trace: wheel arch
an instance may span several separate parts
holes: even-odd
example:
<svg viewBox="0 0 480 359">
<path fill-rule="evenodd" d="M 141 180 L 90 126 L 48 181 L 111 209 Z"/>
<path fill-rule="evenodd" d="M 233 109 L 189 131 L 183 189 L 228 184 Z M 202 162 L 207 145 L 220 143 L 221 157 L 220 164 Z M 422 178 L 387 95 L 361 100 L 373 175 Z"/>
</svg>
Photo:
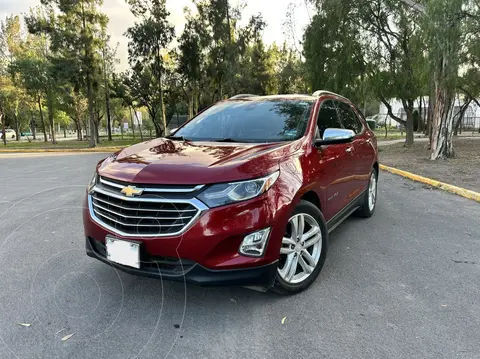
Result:
<svg viewBox="0 0 480 359">
<path fill-rule="evenodd" d="M 311 190 L 302 195 L 301 200 L 304 200 L 311 203 L 317 207 L 321 212 L 322 210 L 322 208 L 320 199 L 318 195 L 315 191 Z"/>
<path fill-rule="evenodd" d="M 379 176 L 379 163 L 377 162 L 376 161 L 373 165 L 373 167 L 376 171 L 377 175 L 377 179 Z"/>
</svg>

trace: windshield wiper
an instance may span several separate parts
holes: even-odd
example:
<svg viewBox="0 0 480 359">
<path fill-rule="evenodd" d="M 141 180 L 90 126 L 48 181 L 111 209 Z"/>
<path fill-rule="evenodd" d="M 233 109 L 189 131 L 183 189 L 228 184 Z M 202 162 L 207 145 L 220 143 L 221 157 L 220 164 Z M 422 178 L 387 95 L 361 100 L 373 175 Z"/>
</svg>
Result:
<svg viewBox="0 0 480 359">
<path fill-rule="evenodd" d="M 231 143 L 241 143 L 243 142 L 232 138 L 224 138 L 222 139 L 218 139 L 210 141 L 212 142 L 216 142 Z"/>
<path fill-rule="evenodd" d="M 170 135 L 171 136 L 166 136 L 165 138 L 170 140 L 183 141 L 187 141 L 187 139 L 186 138 L 182 136 L 178 136 Z"/>
</svg>

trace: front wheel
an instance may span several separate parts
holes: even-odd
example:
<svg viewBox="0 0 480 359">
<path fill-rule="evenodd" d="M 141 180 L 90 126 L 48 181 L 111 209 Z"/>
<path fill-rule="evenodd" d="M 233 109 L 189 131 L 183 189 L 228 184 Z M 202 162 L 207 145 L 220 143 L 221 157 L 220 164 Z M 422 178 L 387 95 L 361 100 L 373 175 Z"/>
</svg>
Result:
<svg viewBox="0 0 480 359">
<path fill-rule="evenodd" d="M 309 202 L 302 200 L 297 206 L 293 214 L 288 223 L 282 242 L 280 253 L 280 257 L 276 280 L 272 290 L 280 294 L 294 294 L 302 291 L 309 287 L 315 280 L 318 276 L 324 264 L 326 258 L 328 243 L 328 233 L 325 220 L 321 212 L 316 206 Z"/>
</svg>

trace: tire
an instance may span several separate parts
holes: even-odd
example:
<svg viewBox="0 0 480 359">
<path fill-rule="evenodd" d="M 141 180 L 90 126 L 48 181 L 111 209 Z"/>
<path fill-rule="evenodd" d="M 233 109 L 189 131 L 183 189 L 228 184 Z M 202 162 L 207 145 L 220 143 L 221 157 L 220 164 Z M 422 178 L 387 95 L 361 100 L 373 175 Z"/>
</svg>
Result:
<svg viewBox="0 0 480 359">
<path fill-rule="evenodd" d="M 378 174 L 375 168 L 371 172 L 369 183 L 367 189 L 364 194 L 361 208 L 355 213 L 360 217 L 366 218 L 370 218 L 374 214 L 378 197 Z M 373 207 L 371 206 L 370 199 L 370 195 L 372 188 L 372 181 L 374 181 L 374 188 Z"/>
<path fill-rule="evenodd" d="M 295 209 L 287 225 L 280 254 L 280 260 L 274 285 L 271 289 L 272 291 L 282 295 L 289 295 L 299 293 L 306 289 L 315 281 L 323 267 L 325 262 L 328 248 L 328 232 L 326 222 L 321 212 L 316 206 L 309 202 L 301 200 Z M 309 237 L 300 239 L 292 231 L 293 222 L 296 226 L 301 228 L 299 223 L 303 219 L 303 234 L 314 233 Z M 296 266 L 293 270 L 291 265 L 288 271 L 287 261 Z M 292 238 L 297 238 L 294 243 Z"/>
</svg>

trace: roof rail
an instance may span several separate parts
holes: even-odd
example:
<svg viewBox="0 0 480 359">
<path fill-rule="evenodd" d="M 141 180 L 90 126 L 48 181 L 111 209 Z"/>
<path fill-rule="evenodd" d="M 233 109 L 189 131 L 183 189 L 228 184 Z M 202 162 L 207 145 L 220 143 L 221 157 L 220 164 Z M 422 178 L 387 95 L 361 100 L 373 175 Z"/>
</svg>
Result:
<svg viewBox="0 0 480 359">
<path fill-rule="evenodd" d="M 231 100 L 239 99 L 243 99 L 255 97 L 258 97 L 258 95 L 248 94 L 239 94 L 229 98 Z"/>
<path fill-rule="evenodd" d="M 319 97 L 323 95 L 334 95 L 342 98 L 348 100 L 348 99 L 343 96 L 333 92 L 324 90 L 317 90 L 319 91 L 315 91 L 312 95 L 314 97 Z"/>
</svg>

